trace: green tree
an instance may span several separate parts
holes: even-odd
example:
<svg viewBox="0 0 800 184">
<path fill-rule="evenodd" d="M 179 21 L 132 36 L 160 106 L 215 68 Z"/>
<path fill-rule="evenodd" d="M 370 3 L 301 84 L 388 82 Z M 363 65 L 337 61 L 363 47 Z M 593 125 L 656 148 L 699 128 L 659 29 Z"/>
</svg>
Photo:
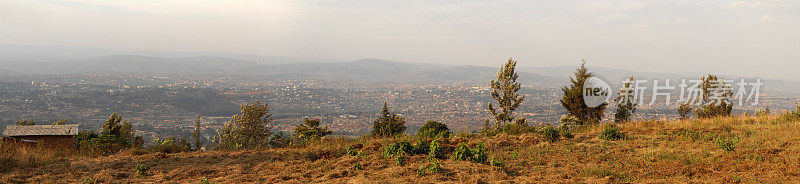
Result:
<svg viewBox="0 0 800 184">
<path fill-rule="evenodd" d="M 634 76 L 630 76 L 628 80 L 629 82 L 624 83 L 619 92 L 619 96 L 616 100 L 617 104 L 617 111 L 615 115 L 615 122 L 619 123 L 629 121 L 630 117 L 636 110 L 636 103 L 634 103 L 633 89 L 631 85 L 634 80 Z"/>
<path fill-rule="evenodd" d="M 134 138 L 134 134 L 131 122 L 123 120 L 117 113 L 113 113 L 106 121 L 103 125 L 103 129 L 99 135 L 91 131 L 86 131 L 79 133 L 75 141 L 78 143 L 79 149 L 90 154 L 105 155 L 114 153 L 126 148 L 131 147 Z"/>
<path fill-rule="evenodd" d="M 128 121 L 124 121 L 117 113 L 113 113 L 106 121 L 103 126 L 103 130 L 100 135 L 113 136 L 118 136 L 126 140 L 130 140 L 134 137 L 134 133 L 132 127 L 132 123 Z"/>
<path fill-rule="evenodd" d="M 399 116 L 394 113 L 390 113 L 387 103 L 384 103 L 383 110 L 380 117 L 375 120 L 373 124 L 373 129 L 371 133 L 372 136 L 381 137 L 392 137 L 403 133 L 406 129 L 405 123 L 405 119 Z"/>
<path fill-rule="evenodd" d="M 195 128 L 193 133 L 192 136 L 194 137 L 195 145 L 194 143 L 195 147 L 196 150 L 200 150 L 201 146 L 201 117 L 199 114 L 198 116 L 194 123 Z"/>
<path fill-rule="evenodd" d="M 270 141 L 271 131 L 270 133 L 271 114 L 269 114 L 269 106 L 258 101 L 256 101 L 249 105 L 245 104 L 241 105 L 241 114 L 235 115 L 224 125 L 222 129 L 218 130 L 219 141 L 218 145 L 219 149 L 228 150 L 250 149 L 268 146 Z"/>
<path fill-rule="evenodd" d="M 723 79 L 715 75 L 709 75 L 701 78 L 702 83 L 700 85 L 702 92 L 702 104 L 694 111 L 698 118 L 710 118 L 720 116 L 730 116 L 733 105 L 731 99 L 733 95 L 732 89 L 724 83 Z"/>
<path fill-rule="evenodd" d="M 499 109 L 496 109 L 494 105 L 490 102 L 488 105 L 488 109 L 495 119 L 495 128 L 500 129 L 506 125 L 514 122 L 515 118 L 512 112 L 517 109 L 526 96 L 517 93 L 521 89 L 521 85 L 515 80 L 519 77 L 515 70 L 516 62 L 511 58 L 509 58 L 506 63 L 502 65 L 500 70 L 496 75 L 496 79 L 491 79 L 490 84 L 492 90 L 490 94 L 493 99 L 497 102 Z"/>
<path fill-rule="evenodd" d="M 578 124 L 584 124 L 598 122 L 602 119 L 604 111 L 608 103 L 604 103 L 596 107 L 588 107 L 584 102 L 582 93 L 584 81 L 594 76 L 585 66 L 585 60 L 582 60 L 580 68 L 575 72 L 573 77 L 570 77 L 572 83 L 568 86 L 562 87 L 563 95 L 560 101 L 561 105 L 565 108 L 570 115 L 578 119 Z"/>
<path fill-rule="evenodd" d="M 428 121 L 425 125 L 420 128 L 419 131 L 418 135 L 422 137 L 434 138 L 440 136 L 444 137 L 448 137 L 451 133 L 447 126 L 447 125 L 444 124 L 436 121 Z"/>
<path fill-rule="evenodd" d="M 298 124 L 300 125 L 295 126 L 294 132 L 295 140 L 303 141 L 306 140 L 318 140 L 323 137 L 332 133 L 332 131 L 328 131 L 328 127 L 320 127 L 320 119 L 314 119 L 304 118 L 304 123 Z"/>
<path fill-rule="evenodd" d="M 688 103 L 682 103 L 678 108 L 678 110 L 677 110 L 680 116 L 680 119 L 688 119 L 691 112 L 693 108 L 691 104 L 687 102 Z"/>
</svg>

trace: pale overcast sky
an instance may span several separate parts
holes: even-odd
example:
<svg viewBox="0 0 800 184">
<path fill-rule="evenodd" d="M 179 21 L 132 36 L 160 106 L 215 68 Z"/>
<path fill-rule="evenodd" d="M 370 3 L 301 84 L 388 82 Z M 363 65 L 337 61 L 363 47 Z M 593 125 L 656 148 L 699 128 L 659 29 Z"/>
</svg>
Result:
<svg viewBox="0 0 800 184">
<path fill-rule="evenodd" d="M 668 72 L 695 72 L 704 71 L 746 76 L 792 79 L 800 79 L 800 0 L 746 1 L 576 1 L 570 0 L 536 1 L 475 0 L 465 1 L 396 1 L 392 0 L 264 1 L 228 0 L 224 1 L 118 0 L 0 0 L 0 44 L 60 45 L 132 50 L 199 51 L 217 51 L 260 55 L 349 60 L 364 58 L 377 58 L 400 61 L 468 65 L 498 66 L 512 55 L 523 66 L 554 66 L 577 65 L 580 58 L 588 58 L 590 65 L 633 70 Z"/>
</svg>

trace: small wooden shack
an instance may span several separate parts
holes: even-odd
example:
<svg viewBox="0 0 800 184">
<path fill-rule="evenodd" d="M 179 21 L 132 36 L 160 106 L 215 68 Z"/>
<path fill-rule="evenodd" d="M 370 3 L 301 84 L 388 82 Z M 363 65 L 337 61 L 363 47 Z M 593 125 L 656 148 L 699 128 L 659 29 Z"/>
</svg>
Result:
<svg viewBox="0 0 800 184">
<path fill-rule="evenodd" d="M 78 132 L 78 124 L 71 124 L 69 125 L 10 125 L 5 128 L 3 132 L 3 137 L 2 141 L 4 145 L 17 146 L 33 146 L 31 145 L 40 146 L 45 148 L 64 149 L 74 149 L 74 145 L 73 141 Z"/>
</svg>

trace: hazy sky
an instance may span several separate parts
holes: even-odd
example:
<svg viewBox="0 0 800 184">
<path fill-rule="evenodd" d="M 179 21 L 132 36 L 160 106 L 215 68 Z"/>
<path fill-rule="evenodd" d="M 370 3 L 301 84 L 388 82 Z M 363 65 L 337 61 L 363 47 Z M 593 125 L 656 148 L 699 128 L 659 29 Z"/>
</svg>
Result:
<svg viewBox="0 0 800 184">
<path fill-rule="evenodd" d="M 554 66 L 577 65 L 580 57 L 588 59 L 590 65 L 635 70 L 667 72 L 687 72 L 710 71 L 736 75 L 776 78 L 800 79 L 800 0 L 750 1 L 507 1 L 500 0 L 474 1 L 395 1 L 391 0 L 266 1 L 227 0 L 223 1 L 113 0 L 67 1 L 61 0 L 0 0 L 0 44 L 61 45 L 131 50 L 216 51 L 274 56 L 325 58 L 351 60 L 369 57 L 408 62 L 498 66 L 509 57 L 514 57 L 523 66 Z"/>
</svg>

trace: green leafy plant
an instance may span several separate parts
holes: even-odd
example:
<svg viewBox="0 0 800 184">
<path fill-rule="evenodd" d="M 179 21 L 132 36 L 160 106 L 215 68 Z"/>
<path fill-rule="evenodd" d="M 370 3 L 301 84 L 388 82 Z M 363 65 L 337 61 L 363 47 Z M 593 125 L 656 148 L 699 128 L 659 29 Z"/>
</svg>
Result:
<svg viewBox="0 0 800 184">
<path fill-rule="evenodd" d="M 423 176 L 427 174 L 434 174 L 439 173 L 442 171 L 441 164 L 435 159 L 429 159 L 428 162 L 429 163 L 424 165 L 419 169 L 417 171 L 417 175 L 419 176 Z"/>
<path fill-rule="evenodd" d="M 404 165 L 406 160 L 405 153 L 406 152 L 399 152 L 395 157 L 395 161 L 396 165 L 401 166 L 403 166 Z"/>
<path fill-rule="evenodd" d="M 362 170 L 363 168 L 363 166 L 359 163 L 355 163 L 353 169 L 355 171 Z"/>
<path fill-rule="evenodd" d="M 399 142 L 390 144 L 384 148 L 383 156 L 386 158 L 392 158 L 400 154 L 401 153 L 405 154 L 406 153 L 413 153 L 413 147 L 410 143 L 403 141 Z"/>
<path fill-rule="evenodd" d="M 474 149 L 469 148 L 465 143 L 460 144 L 454 151 L 451 157 L 451 159 L 458 161 L 469 161 L 479 163 L 487 163 L 488 155 L 484 147 L 484 142 L 480 142 Z"/>
<path fill-rule="evenodd" d="M 413 149 L 413 153 L 416 154 L 428 154 L 429 152 L 430 147 L 429 142 L 421 139 L 414 145 Z"/>
<path fill-rule="evenodd" d="M 552 126 L 548 126 L 542 130 L 541 133 L 544 136 L 547 141 L 551 142 L 555 142 L 559 140 L 560 139 L 560 135 L 558 131 L 554 128 Z"/>
<path fill-rule="evenodd" d="M 488 156 L 483 142 L 481 142 L 475 147 L 477 148 L 472 149 L 472 151 L 473 157 L 471 161 L 478 163 L 486 163 L 488 159 Z"/>
<path fill-rule="evenodd" d="M 148 168 L 147 166 L 142 164 L 138 164 L 135 169 L 136 169 L 136 172 L 138 176 L 143 177 L 147 175 L 147 171 L 149 170 L 149 166 Z"/>
<path fill-rule="evenodd" d="M 726 151 L 735 151 L 736 145 L 738 142 L 738 137 L 730 138 L 717 137 L 715 140 L 715 143 L 721 148 Z"/>
<path fill-rule="evenodd" d="M 200 182 L 202 184 L 212 184 L 216 182 L 210 181 L 209 180 L 209 179 L 205 177 L 203 177 Z"/>
<path fill-rule="evenodd" d="M 358 151 L 354 150 L 356 149 L 351 146 L 348 146 L 346 149 L 346 154 L 352 156 L 356 156 L 358 155 Z"/>
<path fill-rule="evenodd" d="M 439 159 L 444 158 L 445 153 L 443 149 L 440 145 L 438 138 L 437 140 L 435 140 L 431 141 L 429 149 L 428 157 L 431 158 L 435 158 Z"/>
<path fill-rule="evenodd" d="M 470 149 L 465 143 L 461 143 L 454 151 L 451 157 L 452 160 L 461 161 L 468 161 L 472 160 L 473 156 L 473 155 Z"/>
</svg>

